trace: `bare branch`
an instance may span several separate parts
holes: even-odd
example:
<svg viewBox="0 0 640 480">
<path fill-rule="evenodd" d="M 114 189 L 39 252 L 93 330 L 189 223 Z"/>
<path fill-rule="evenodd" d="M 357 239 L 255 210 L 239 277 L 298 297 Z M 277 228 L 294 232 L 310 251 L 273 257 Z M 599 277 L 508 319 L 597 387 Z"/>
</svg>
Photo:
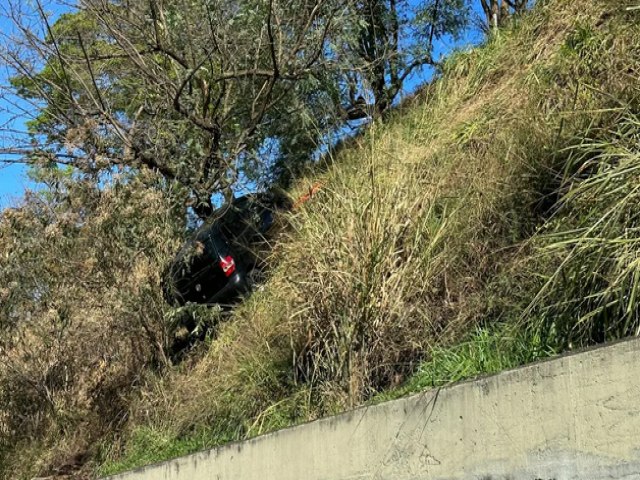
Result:
<svg viewBox="0 0 640 480">
<path fill-rule="evenodd" d="M 89 58 L 81 35 L 78 30 L 77 35 L 80 46 L 83 53 L 87 68 L 90 75 L 93 86 L 96 93 L 102 110 L 106 111 L 105 103 L 99 88 L 96 81 L 95 75 L 93 71 L 92 64 Z"/>
</svg>

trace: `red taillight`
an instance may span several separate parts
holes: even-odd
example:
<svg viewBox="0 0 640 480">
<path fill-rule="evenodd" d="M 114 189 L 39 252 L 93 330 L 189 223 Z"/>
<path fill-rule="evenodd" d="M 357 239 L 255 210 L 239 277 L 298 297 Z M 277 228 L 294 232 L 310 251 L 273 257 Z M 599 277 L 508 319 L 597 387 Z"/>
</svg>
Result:
<svg viewBox="0 0 640 480">
<path fill-rule="evenodd" d="M 228 257 L 221 258 L 219 262 L 219 264 L 226 277 L 230 277 L 235 271 L 236 268 L 234 260 L 231 256 L 226 256 Z"/>
</svg>

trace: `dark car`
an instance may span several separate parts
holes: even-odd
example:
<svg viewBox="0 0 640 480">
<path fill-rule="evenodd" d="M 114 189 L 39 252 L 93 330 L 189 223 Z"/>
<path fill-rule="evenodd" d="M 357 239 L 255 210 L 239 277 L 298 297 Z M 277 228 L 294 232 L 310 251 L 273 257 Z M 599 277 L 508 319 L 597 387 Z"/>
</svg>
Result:
<svg viewBox="0 0 640 480">
<path fill-rule="evenodd" d="M 212 304 L 228 304 L 252 289 L 256 271 L 263 271 L 265 253 L 269 248 L 269 233 L 273 229 L 276 212 L 290 208 L 288 197 L 268 192 L 245 195 L 236 199 L 216 211 L 193 235 L 182 247 L 165 272 L 163 283 L 163 289 L 166 301 L 175 306 L 181 306 L 187 303 Z"/>
</svg>

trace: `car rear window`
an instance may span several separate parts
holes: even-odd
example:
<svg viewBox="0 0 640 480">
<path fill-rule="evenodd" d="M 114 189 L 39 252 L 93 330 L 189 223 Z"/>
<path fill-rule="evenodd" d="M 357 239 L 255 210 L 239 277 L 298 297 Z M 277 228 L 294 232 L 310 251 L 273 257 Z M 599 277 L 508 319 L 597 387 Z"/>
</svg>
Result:
<svg viewBox="0 0 640 480">
<path fill-rule="evenodd" d="M 200 230 L 195 239 L 187 244 L 181 253 L 173 268 L 172 275 L 176 293 L 184 302 L 195 302 L 204 303 L 226 286 L 228 280 L 219 264 L 220 259 L 231 254 L 228 244 L 218 228 L 214 225 Z"/>
</svg>

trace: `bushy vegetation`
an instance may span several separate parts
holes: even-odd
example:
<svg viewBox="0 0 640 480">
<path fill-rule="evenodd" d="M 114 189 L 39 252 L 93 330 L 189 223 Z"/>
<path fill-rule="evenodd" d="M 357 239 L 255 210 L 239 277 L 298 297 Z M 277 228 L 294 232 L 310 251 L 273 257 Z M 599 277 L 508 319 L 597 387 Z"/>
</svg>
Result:
<svg viewBox="0 0 640 480">
<path fill-rule="evenodd" d="M 170 212 L 179 192 L 151 193 L 131 179 L 82 195 L 96 200 L 70 220 L 56 215 L 75 195 L 29 199 L 18 209 L 5 211 L 0 222 L 0 251 L 12 260 L 3 266 L 3 322 L 29 314 L 3 343 L 0 364 L 0 418 L 5 418 L 0 463 L 7 478 L 70 470 L 79 477 L 92 471 L 107 474 L 305 421 L 353 407 L 516 366 L 571 349 L 638 333 L 638 199 L 640 30 L 637 11 L 626 11 L 616 0 L 582 1 L 554 0 L 538 4 L 534 10 L 492 35 L 482 47 L 454 54 L 444 62 L 440 76 L 383 122 L 377 121 L 339 153 L 328 156 L 298 181 L 293 198 L 320 181 L 323 189 L 288 217 L 288 226 L 274 246 L 271 273 L 264 286 L 226 318 L 210 316 L 208 336 L 176 365 L 166 358 L 172 314 L 159 297 L 159 271 L 178 242 L 181 225 Z M 51 298 L 37 312 L 28 310 L 34 296 Z M 61 236 L 48 234 L 52 228 L 66 228 Z"/>
<path fill-rule="evenodd" d="M 50 179 L 52 188 L 29 194 L 21 206 L 3 211 L 0 223 L 0 248 L 3 258 L 0 274 L 0 320 L 2 331 L 0 342 L 0 463 L 10 478 L 15 468 L 24 474 L 34 474 L 47 465 L 52 472 L 70 462 L 82 464 L 85 457 L 95 454 L 95 443 L 106 432 L 125 422 L 127 407 L 136 388 L 144 383 L 147 372 L 158 371 L 169 363 L 166 357 L 167 333 L 163 320 L 164 309 L 159 290 L 159 267 L 176 244 L 182 225 L 175 221 L 175 205 L 156 191 L 142 188 L 138 179 L 119 178 L 106 188 L 98 189 L 94 183 L 57 173 Z"/>
</svg>

